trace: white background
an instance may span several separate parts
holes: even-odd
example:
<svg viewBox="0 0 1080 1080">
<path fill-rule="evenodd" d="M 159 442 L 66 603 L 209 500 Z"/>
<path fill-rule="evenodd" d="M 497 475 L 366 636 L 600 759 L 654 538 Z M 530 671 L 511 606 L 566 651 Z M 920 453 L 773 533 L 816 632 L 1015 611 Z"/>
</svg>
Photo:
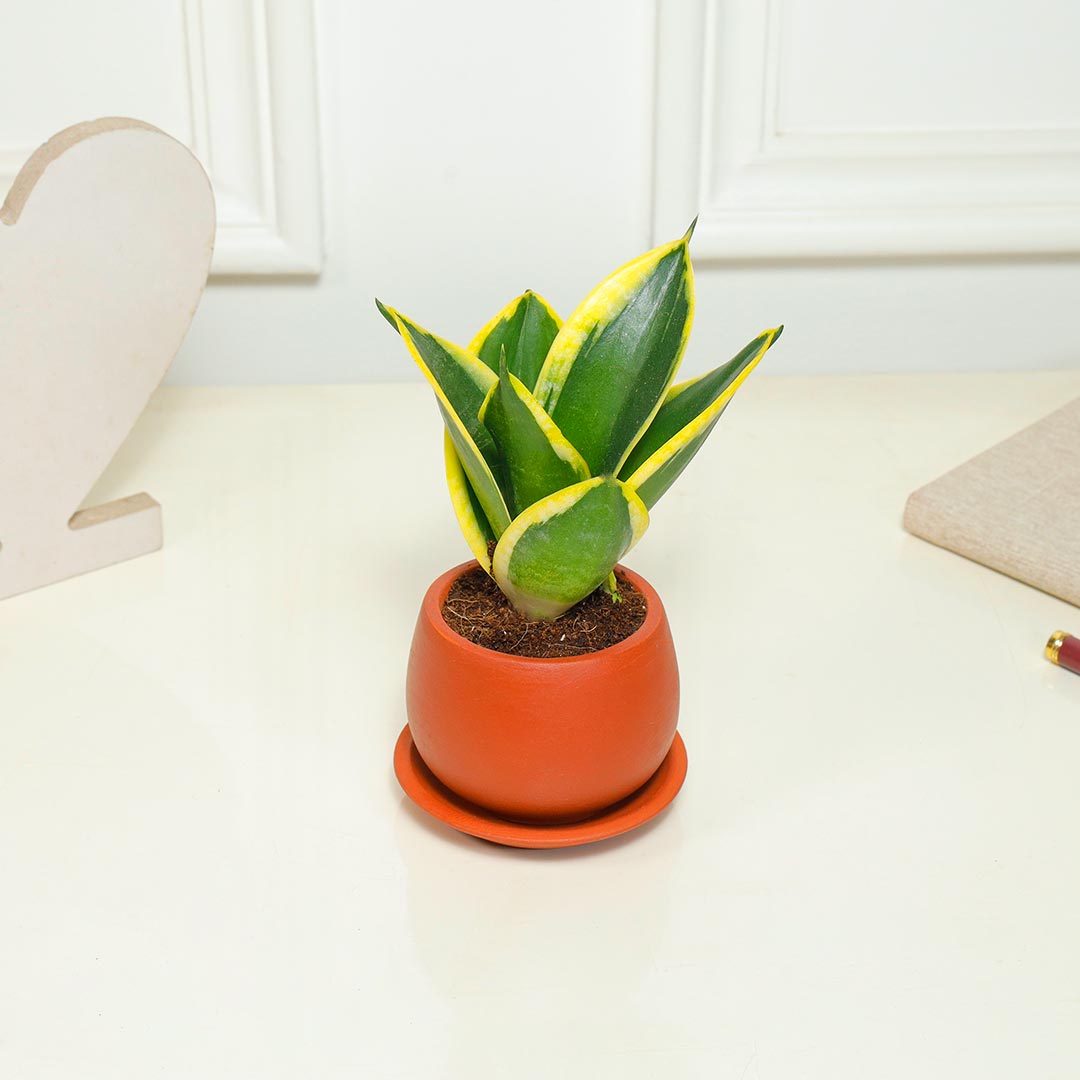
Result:
<svg viewBox="0 0 1080 1080">
<path fill-rule="evenodd" d="M 550 0 L 542 5 L 483 0 L 375 2 L 336 0 L 115 0 L 95 5 L 39 0 L 6 7 L 0 49 L 0 170 L 6 183 L 33 146 L 68 123 L 110 113 L 137 115 L 177 135 L 207 160 L 219 195 L 218 269 L 170 378 L 185 383 L 324 382 L 416 378 L 402 349 L 373 307 L 376 293 L 445 336 L 463 341 L 505 301 L 528 286 L 545 294 L 564 315 L 601 275 L 703 213 L 695 243 L 700 307 L 685 371 L 691 374 L 726 358 L 761 328 L 784 321 L 788 334 L 768 362 L 775 372 L 1054 369 L 1080 365 L 1080 338 L 1072 320 L 1080 284 L 1080 78 L 1069 52 L 1080 36 L 1080 9 L 1068 0 L 696 0 Z"/>
<path fill-rule="evenodd" d="M 423 385 L 267 389 L 165 388 L 96 490 L 99 501 L 147 488 L 165 506 L 167 543 L 161 553 L 0 603 L 0 1069 L 3 1080 L 1076 1080 L 1080 1058 L 1080 679 L 1043 660 L 1040 647 L 1055 626 L 1075 626 L 1075 608 L 901 532 L 903 498 L 917 485 L 1080 393 L 1080 372 L 1033 375 L 751 379 L 695 462 L 660 504 L 632 562 L 663 594 L 683 672 L 680 727 L 689 752 L 688 782 L 668 812 L 637 832 L 591 848 L 525 853 L 460 838 L 413 806 L 391 776 L 391 748 L 405 721 L 402 685 L 415 612 L 426 583 L 466 553 L 436 469 L 437 423 L 401 440 L 430 396 Z"/>
</svg>

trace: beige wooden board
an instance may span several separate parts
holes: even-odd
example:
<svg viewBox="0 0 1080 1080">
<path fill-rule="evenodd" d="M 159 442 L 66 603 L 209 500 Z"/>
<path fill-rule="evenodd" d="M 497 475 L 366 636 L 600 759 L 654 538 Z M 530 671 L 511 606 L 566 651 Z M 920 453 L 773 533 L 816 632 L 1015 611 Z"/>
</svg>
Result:
<svg viewBox="0 0 1080 1080">
<path fill-rule="evenodd" d="M 1076 400 L 913 493 L 907 503 L 903 524 L 909 532 L 1061 598 L 1080 606 L 1080 399 Z"/>
<path fill-rule="evenodd" d="M 0 213 L 0 402 L 0 599 L 158 549 L 162 542 L 161 508 L 149 495 L 139 494 L 80 511 L 78 506 L 121 445 L 166 372 L 185 335 L 204 288 L 212 253 L 215 226 L 213 195 L 205 171 L 186 148 L 163 132 L 133 119 L 107 118 L 73 126 L 53 137 L 33 154 L 16 178 Z"/>
</svg>

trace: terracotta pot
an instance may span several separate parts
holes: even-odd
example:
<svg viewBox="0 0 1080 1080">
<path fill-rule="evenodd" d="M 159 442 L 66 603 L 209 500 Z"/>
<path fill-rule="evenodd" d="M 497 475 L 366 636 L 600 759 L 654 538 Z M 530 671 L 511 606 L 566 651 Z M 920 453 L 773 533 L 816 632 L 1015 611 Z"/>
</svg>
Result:
<svg viewBox="0 0 1080 1080">
<path fill-rule="evenodd" d="M 594 653 L 565 658 L 547 659 L 509 656 L 475 645 L 454 632 L 443 620 L 440 610 L 454 580 L 478 565 L 472 561 L 447 572 L 432 584 L 424 599 L 415 630 L 408 667 L 406 695 L 409 724 L 416 749 L 436 778 L 460 797 L 512 820 L 562 822 L 585 819 L 633 793 L 657 771 L 672 744 L 678 716 L 679 682 L 676 658 L 668 621 L 659 597 L 644 578 L 620 568 L 647 599 L 646 622 L 626 640 Z"/>
</svg>

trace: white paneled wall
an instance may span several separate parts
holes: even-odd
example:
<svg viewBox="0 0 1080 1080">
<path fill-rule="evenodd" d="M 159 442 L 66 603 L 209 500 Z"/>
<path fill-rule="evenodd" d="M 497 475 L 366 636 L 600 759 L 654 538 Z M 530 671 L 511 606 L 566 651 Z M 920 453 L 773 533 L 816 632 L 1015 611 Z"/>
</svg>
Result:
<svg viewBox="0 0 1080 1080">
<path fill-rule="evenodd" d="M 90 6 L 69 0 L 40 0 L 6 9 L 0 48 L 0 179 L 8 181 L 30 148 L 61 126 L 96 115 L 129 113 L 156 123 L 192 146 L 209 169 L 219 195 L 219 236 L 213 281 L 171 378 L 186 382 L 316 382 L 415 377 L 398 343 L 371 303 L 376 293 L 445 335 L 462 339 L 524 287 L 542 291 L 564 314 L 600 275 L 702 213 L 694 244 L 699 286 L 698 324 L 686 365 L 689 374 L 724 359 L 760 328 L 783 320 L 788 334 L 769 360 L 773 371 L 970 370 L 1080 366 L 1080 335 L 1071 318 L 1080 293 L 1080 71 L 1069 55 L 1080 34 L 1080 8 L 1070 0 L 550 0 L 541 5 L 491 0 L 114 0 Z"/>
<path fill-rule="evenodd" d="M 213 270 L 220 274 L 317 273 L 323 261 L 314 25 L 307 3 L 250 3 L 231 0 L 114 0 L 92 5 L 63 0 L 36 0 L 35 4 L 9 5 L 4 12 L 4 32 L 0 39 L 0 93 L 6 105 L 0 139 L 0 180 L 6 188 L 33 147 L 71 122 L 109 115 L 130 115 L 154 123 L 191 147 L 213 176 L 219 215 Z"/>
<path fill-rule="evenodd" d="M 699 254 L 720 259 L 988 255 L 1080 252 L 1080 70 L 1069 56 L 1080 35 L 1080 6 L 1059 0 L 913 0 L 867 3 L 863 0 L 686 0 L 661 6 L 659 84 L 665 119 L 664 153 L 657 159 L 657 222 L 660 230 L 675 228 L 690 203 L 700 208 Z"/>
</svg>

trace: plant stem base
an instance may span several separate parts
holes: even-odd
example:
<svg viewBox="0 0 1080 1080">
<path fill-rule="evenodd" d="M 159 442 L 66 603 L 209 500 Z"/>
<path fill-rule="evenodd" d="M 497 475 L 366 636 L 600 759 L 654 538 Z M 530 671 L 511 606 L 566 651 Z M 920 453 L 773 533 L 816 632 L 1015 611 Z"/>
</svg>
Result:
<svg viewBox="0 0 1080 1080">
<path fill-rule="evenodd" d="M 407 724 L 398 738 L 394 755 L 395 774 L 403 790 L 418 807 L 458 831 L 501 845 L 521 848 L 540 849 L 571 847 L 611 838 L 627 832 L 651 820 L 671 803 L 681 788 L 687 772 L 687 753 L 680 735 L 676 733 L 670 750 L 656 773 L 636 792 L 595 816 L 568 824 L 523 823 L 504 819 L 455 795 L 432 774 L 416 749 Z"/>
</svg>

